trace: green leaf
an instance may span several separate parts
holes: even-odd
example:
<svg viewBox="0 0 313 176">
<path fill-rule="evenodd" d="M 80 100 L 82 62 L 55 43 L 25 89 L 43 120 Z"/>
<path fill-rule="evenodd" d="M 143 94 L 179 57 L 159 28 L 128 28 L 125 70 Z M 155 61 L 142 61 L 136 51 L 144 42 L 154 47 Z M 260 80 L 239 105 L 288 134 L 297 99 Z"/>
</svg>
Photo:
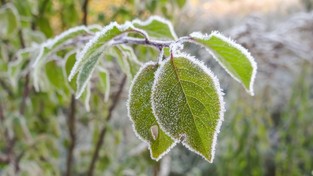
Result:
<svg viewBox="0 0 313 176">
<path fill-rule="evenodd" d="M 69 52 L 65 57 L 66 63 L 65 61 L 64 70 L 66 74 L 66 77 L 68 77 L 75 63 L 76 59 L 76 52 Z M 76 85 L 77 75 L 76 75 L 69 84 L 72 90 L 71 90 L 73 94 L 76 91 L 77 87 Z"/>
<path fill-rule="evenodd" d="M 203 157 L 210 162 L 213 161 L 216 142 L 218 133 L 223 119 L 224 109 L 224 103 L 218 80 L 208 68 L 202 63 L 189 56 L 188 56 L 182 54 L 173 56 L 175 58 L 164 60 L 155 75 L 155 81 L 153 85 L 151 98 L 153 111 L 162 129 L 170 136 L 177 141 L 181 141 L 187 148 Z"/>
<path fill-rule="evenodd" d="M 92 55 L 90 59 L 84 64 L 78 74 L 77 79 L 77 85 L 76 98 L 79 98 L 83 92 L 87 84 L 90 79 L 98 61 L 102 54 L 103 53 L 97 53 L 93 55 Z"/>
<path fill-rule="evenodd" d="M 123 25 L 120 25 L 115 22 L 110 24 L 97 33 L 95 37 L 89 41 L 83 49 L 79 54 L 76 62 L 72 70 L 68 79 L 71 80 L 74 76 L 83 66 L 83 65 L 91 59 L 93 55 L 96 55 L 102 52 L 105 47 L 106 46 L 107 46 L 109 41 L 125 32 L 130 31 L 136 31 L 140 33 L 144 33 L 144 32 L 136 30 L 134 28 L 131 23 L 127 23 Z"/>
<path fill-rule="evenodd" d="M 253 86 L 254 81 L 257 69 L 257 65 L 250 53 L 244 48 L 240 45 L 229 39 L 217 32 L 213 32 L 208 36 L 197 32 L 190 35 L 195 42 L 202 45 L 206 47 L 214 57 L 227 72 L 236 80 L 243 85 L 246 90 L 252 95 L 254 95 Z"/>
<path fill-rule="evenodd" d="M 0 29 L 1 38 L 4 37 L 10 36 L 16 33 L 19 27 L 19 21 L 20 21 L 18 12 L 15 7 L 11 4 L 10 4 L 3 6 L 0 10 L 0 23 L 2 27 L 1 28 L 3 29 Z"/>
<path fill-rule="evenodd" d="M 57 61 L 53 60 L 49 62 L 45 65 L 45 67 L 46 73 L 50 83 L 54 86 L 59 90 L 61 91 L 65 89 L 66 89 L 65 82 L 66 84 L 66 82 L 62 69 L 62 67 L 58 65 Z"/>
<path fill-rule="evenodd" d="M 153 159 L 158 160 L 172 148 L 176 143 L 160 129 L 155 117 L 152 112 L 151 102 L 150 101 L 151 95 L 151 91 L 154 80 L 154 74 L 158 67 L 155 63 L 149 62 L 142 67 L 135 77 L 132 83 L 129 94 L 128 105 L 128 111 L 130 119 L 133 123 L 134 131 L 138 137 L 149 145 L 150 154 Z"/>
<path fill-rule="evenodd" d="M 40 52 L 35 61 L 34 65 L 38 64 L 39 61 L 44 59 L 50 54 L 60 48 L 66 42 L 79 36 L 83 34 L 93 33 L 92 32 L 92 30 L 97 29 L 98 29 L 98 26 L 92 26 L 88 27 L 84 26 L 78 26 L 65 31 L 59 35 L 54 38 L 49 40 L 41 45 Z"/>
<path fill-rule="evenodd" d="M 99 78 L 99 82 L 101 90 L 101 92 L 104 92 L 104 101 L 107 102 L 108 102 L 109 98 L 110 88 L 110 76 L 108 71 L 102 68 L 99 68 L 99 74 L 98 72 Z"/>
<path fill-rule="evenodd" d="M 96 26 L 92 26 L 88 27 L 84 26 L 79 26 L 70 29 L 62 33 L 54 38 L 49 40 L 41 45 L 39 53 L 33 65 L 34 69 L 33 74 L 32 74 L 34 78 L 34 86 L 36 90 L 39 90 L 39 79 L 41 71 L 42 65 L 42 61 L 46 59 L 51 53 L 55 52 L 61 48 L 65 43 L 79 36 L 80 35 L 88 33 L 92 33 L 91 30 L 93 30 L 98 27 Z"/>
<path fill-rule="evenodd" d="M 121 50 L 121 51 L 123 55 L 123 58 L 122 58 L 127 66 L 126 71 L 127 71 L 126 74 L 128 74 L 131 79 L 134 78 L 134 77 L 139 70 L 142 63 L 139 61 L 138 61 L 137 57 L 134 52 L 132 48 L 126 45 L 121 45 L 117 47 Z"/>
<path fill-rule="evenodd" d="M 133 23 L 134 27 L 144 30 L 148 35 L 149 37 L 153 39 L 172 40 L 177 40 L 177 36 L 172 25 L 170 21 L 167 20 L 157 16 L 153 16 L 151 17 L 145 21 L 137 20 L 135 20 L 131 23 Z"/>
</svg>

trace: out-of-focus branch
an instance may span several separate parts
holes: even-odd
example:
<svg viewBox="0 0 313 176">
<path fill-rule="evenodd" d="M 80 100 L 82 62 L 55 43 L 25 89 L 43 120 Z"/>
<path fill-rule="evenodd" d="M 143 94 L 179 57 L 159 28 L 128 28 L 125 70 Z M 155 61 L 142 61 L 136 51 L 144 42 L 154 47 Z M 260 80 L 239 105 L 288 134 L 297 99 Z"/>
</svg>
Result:
<svg viewBox="0 0 313 176">
<path fill-rule="evenodd" d="M 76 135 L 75 133 L 76 129 L 76 124 L 75 126 L 76 120 L 75 116 L 76 108 L 76 104 L 75 95 L 72 95 L 71 100 L 68 117 L 67 124 L 68 124 L 70 139 L 70 145 L 68 150 L 67 161 L 66 176 L 70 176 L 73 174 L 71 174 L 73 162 L 73 156 L 76 143 Z"/>
<path fill-rule="evenodd" d="M 83 17 L 82 21 L 83 25 L 87 25 L 88 23 L 88 4 L 89 0 L 84 0 L 82 8 L 83 13 Z"/>
<path fill-rule="evenodd" d="M 100 135 L 98 139 L 94 153 L 87 173 L 88 176 L 93 176 L 95 165 L 99 157 L 99 152 L 101 147 L 102 147 L 105 135 L 107 130 L 106 126 L 104 126 L 101 130 Z M 107 122 L 109 122 L 112 117 L 113 112 L 118 103 L 122 93 L 124 86 L 125 85 L 127 76 L 125 74 L 119 86 L 118 90 L 112 99 L 112 103 L 109 109 L 107 118 Z"/>
</svg>

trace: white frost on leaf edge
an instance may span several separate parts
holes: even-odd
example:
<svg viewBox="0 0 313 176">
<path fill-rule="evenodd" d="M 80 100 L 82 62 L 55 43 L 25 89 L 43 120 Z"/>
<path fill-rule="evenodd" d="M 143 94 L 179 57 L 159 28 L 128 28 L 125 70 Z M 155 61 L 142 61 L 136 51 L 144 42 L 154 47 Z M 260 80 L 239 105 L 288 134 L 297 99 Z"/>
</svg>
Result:
<svg viewBox="0 0 313 176">
<path fill-rule="evenodd" d="M 226 37 L 219 32 L 217 31 L 212 31 L 210 35 L 204 34 L 203 34 L 200 32 L 194 32 L 190 34 L 190 37 L 202 40 L 208 40 L 212 37 L 214 36 L 226 42 L 227 43 L 240 51 L 247 57 L 250 62 L 252 66 L 252 73 L 250 82 L 249 86 L 249 90 L 247 89 L 246 89 L 245 85 L 226 68 L 219 60 L 212 50 L 207 48 L 206 46 L 195 41 L 194 43 L 199 44 L 205 47 L 208 51 L 213 57 L 224 69 L 231 77 L 241 84 L 242 84 L 246 91 L 252 96 L 254 96 L 254 91 L 253 87 L 257 71 L 257 64 L 249 51 L 245 48 L 231 39 Z"/>
<path fill-rule="evenodd" d="M 219 80 L 209 68 L 205 66 L 205 64 L 194 57 L 189 55 L 185 53 L 173 53 L 173 59 L 182 57 L 187 59 L 191 61 L 194 64 L 200 67 L 205 73 L 211 77 L 215 88 L 219 98 L 220 107 L 218 123 L 217 124 L 215 130 L 211 147 L 212 151 L 211 152 L 212 157 L 211 160 L 207 160 L 201 153 L 193 149 L 189 146 L 187 144 L 183 143 L 182 144 L 191 151 L 198 154 L 199 155 L 204 159 L 211 163 L 213 163 L 214 158 L 215 154 L 215 149 L 217 142 L 217 138 L 218 134 L 220 131 L 221 126 L 224 119 L 225 105 L 223 98 L 224 93 L 220 87 Z M 157 70 L 155 74 L 155 79 L 152 88 L 152 92 L 151 99 L 153 114 L 154 114 L 161 129 L 177 143 L 180 142 L 180 139 L 176 139 L 169 134 L 167 130 L 165 130 L 163 126 L 160 122 L 156 112 L 155 105 L 153 99 L 156 86 L 158 79 L 161 77 L 164 65 L 168 62 L 170 62 L 170 58 L 168 58 L 162 62 Z"/>
<path fill-rule="evenodd" d="M 78 26 L 69 29 L 65 31 L 53 38 L 48 40 L 42 44 L 41 45 L 40 52 L 38 56 L 37 56 L 33 65 L 33 67 L 35 67 L 41 59 L 43 55 L 44 49 L 44 48 L 48 48 L 51 49 L 56 43 L 57 42 L 61 39 L 71 34 L 82 30 L 88 32 L 90 32 L 88 27 L 84 26 Z"/>
<path fill-rule="evenodd" d="M 85 89 L 87 84 L 88 84 L 88 82 L 91 78 L 94 71 L 96 67 L 96 66 L 100 59 L 99 58 L 103 57 L 104 53 L 103 51 L 100 55 L 99 53 L 99 55 L 96 62 L 94 66 L 90 72 L 90 73 L 83 84 L 82 85 L 80 89 L 79 88 L 77 85 L 77 87 L 75 98 L 78 99 L 79 99 L 80 95 L 81 96 Z M 79 85 L 78 83 L 79 81 L 79 76 L 82 70 L 83 69 L 79 70 L 79 72 L 76 82 L 76 84 Z"/>
<path fill-rule="evenodd" d="M 80 53 L 78 53 L 78 56 L 69 76 L 68 78 L 69 82 L 79 70 L 81 66 L 81 63 L 86 56 L 86 55 L 91 47 L 101 38 L 106 35 L 108 31 L 109 31 L 115 27 L 119 29 L 122 33 L 123 32 L 127 30 L 134 30 L 146 36 L 148 36 L 146 32 L 140 29 L 135 28 L 132 23 L 128 22 L 122 25 L 120 25 L 116 22 L 111 22 L 110 24 L 106 26 L 100 31 L 96 32 L 95 36 L 88 42 Z"/>
<path fill-rule="evenodd" d="M 44 51 L 46 48 L 49 49 L 56 49 L 54 45 L 61 39 L 73 33 L 80 31 L 85 31 L 88 33 L 90 33 L 89 28 L 94 28 L 98 27 L 95 25 L 93 25 L 88 27 L 84 26 L 79 26 L 71 28 L 67 30 L 53 38 L 48 40 L 45 42 L 41 44 L 39 53 L 36 58 L 33 64 L 32 63 L 32 68 L 34 68 L 33 74 L 32 74 L 34 81 L 34 87 L 36 91 L 39 91 L 39 80 L 38 73 L 39 75 L 39 70 L 38 66 L 41 60 L 44 59 L 45 55 L 44 56 Z"/>
<path fill-rule="evenodd" d="M 138 134 L 135 128 L 134 122 L 132 117 L 130 113 L 130 107 L 129 107 L 131 100 L 131 96 L 130 92 L 132 92 L 133 87 L 139 76 L 145 68 L 151 65 L 157 65 L 157 63 L 150 61 L 142 65 L 141 67 L 134 77 L 130 86 L 129 90 L 128 99 L 126 103 L 127 110 L 128 116 L 130 120 L 132 123 L 132 127 L 136 137 L 148 145 L 149 153 L 150 151 L 150 156 L 153 160 L 157 161 L 159 160 L 171 150 L 177 143 L 177 141 L 175 140 L 173 140 L 173 144 L 157 158 L 154 158 L 152 155 L 151 145 L 149 141 L 141 137 L 140 134 Z M 156 119 L 158 124 L 159 124 L 157 118 Z M 163 130 L 160 125 L 158 126 Z M 166 135 L 168 135 L 167 132 Z M 173 138 L 170 136 L 169 136 L 169 137 Z M 153 107 L 152 110 L 153 112 Z M 155 116 L 154 112 L 153 113 Z"/>
<path fill-rule="evenodd" d="M 171 35 L 175 38 L 173 39 L 176 40 L 178 39 L 177 34 L 176 34 L 173 26 L 171 22 L 168 20 L 159 16 L 152 16 L 147 19 L 148 20 L 143 21 L 139 19 L 136 19 L 132 21 L 132 24 L 137 24 L 143 26 L 147 26 L 153 22 L 155 20 L 165 24 L 169 27 Z"/>
</svg>

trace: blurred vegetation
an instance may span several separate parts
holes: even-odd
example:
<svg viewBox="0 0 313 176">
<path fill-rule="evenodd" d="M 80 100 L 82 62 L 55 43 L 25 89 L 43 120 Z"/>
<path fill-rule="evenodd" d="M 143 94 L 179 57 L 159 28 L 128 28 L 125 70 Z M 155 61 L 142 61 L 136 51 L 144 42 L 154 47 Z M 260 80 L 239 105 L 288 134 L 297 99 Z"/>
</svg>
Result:
<svg viewBox="0 0 313 176">
<path fill-rule="evenodd" d="M 297 42 L 294 35 L 304 33 L 300 30 L 282 33 L 270 31 L 257 19 L 247 24 L 236 24 L 232 30 L 224 30 L 248 48 L 257 59 L 260 67 L 256 83 L 256 97 L 248 97 L 237 84 L 222 76 L 222 85 L 225 89 L 227 110 L 218 140 L 217 154 L 213 165 L 179 146 L 159 162 L 151 160 L 147 148 L 135 137 L 126 113 L 125 101 L 127 96 L 125 92 L 120 94 L 122 99 L 114 113 L 114 117 L 108 123 L 107 114 L 112 102 L 106 102 L 101 98 L 103 87 L 95 83 L 91 90 L 90 111 L 86 110 L 85 94 L 81 100 L 73 100 L 71 88 L 60 90 L 66 79 L 63 72 L 56 71 L 66 66 L 62 59 L 71 48 L 66 48 L 50 58 L 47 70 L 56 70 L 47 78 L 52 84 L 51 88 L 37 93 L 33 87 L 33 81 L 30 76 L 30 60 L 37 53 L 26 54 L 25 49 L 39 44 L 73 26 L 95 23 L 105 25 L 112 21 L 122 22 L 136 18 L 146 18 L 154 13 L 176 21 L 184 21 L 175 29 L 184 34 L 192 24 L 192 18 L 181 19 L 179 12 L 189 4 L 183 0 L 121 0 L 117 1 L 95 0 L 86 1 L 62 0 L 1 0 L 0 24 L 7 27 L 0 30 L 0 175 L 86 175 L 102 129 L 106 129 L 103 144 L 99 152 L 99 159 L 95 168 L 95 175 L 268 175 L 289 176 L 298 175 L 313 175 L 313 57 L 307 51 L 313 51 L 313 45 L 307 41 L 313 41 L 313 34 L 302 37 L 300 41 L 302 45 L 294 50 L 291 45 Z M 107 65 L 110 70 L 112 89 L 110 97 L 115 96 L 123 76 L 115 65 Z M 304 8 L 309 12 L 302 15 L 312 22 L 312 0 L 302 0 Z M 147 52 L 138 47 L 136 52 L 149 58 L 155 57 L 155 53 Z M 304 22 L 300 29 L 313 31 L 312 23 Z M 201 21 L 197 18 L 196 23 L 207 33 L 206 24 L 207 20 Z M 301 23 L 302 17 L 291 23 L 293 27 Z M 73 106 L 75 110 L 75 122 L 71 121 Z M 193 53 L 202 57 L 202 52 Z M 75 60 L 75 54 L 68 57 Z M 292 40 L 282 40 L 282 36 Z M 74 160 L 69 161 L 70 154 Z M 241 31 L 246 27 L 248 31 Z M 215 62 L 207 61 L 211 65 Z"/>
</svg>

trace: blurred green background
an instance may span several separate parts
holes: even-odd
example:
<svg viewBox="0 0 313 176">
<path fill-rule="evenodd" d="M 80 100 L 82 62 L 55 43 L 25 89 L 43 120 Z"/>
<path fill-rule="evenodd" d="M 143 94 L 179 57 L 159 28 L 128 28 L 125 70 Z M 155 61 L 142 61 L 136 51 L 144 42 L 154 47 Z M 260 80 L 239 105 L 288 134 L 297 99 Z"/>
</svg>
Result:
<svg viewBox="0 0 313 176">
<path fill-rule="evenodd" d="M 265 0 L 261 1 L 245 0 L 120 0 L 1 0 L 0 21 L 0 154 L 0 175 L 86 175 L 101 129 L 106 128 L 103 144 L 99 152 L 99 158 L 94 170 L 94 175 L 174 175 L 224 175 L 309 176 L 313 174 L 313 0 Z M 200 31 L 209 33 L 213 30 L 218 30 L 234 39 L 248 49 L 256 59 L 258 71 L 255 83 L 255 97 L 250 97 L 239 84 L 231 79 L 205 51 L 186 45 L 185 49 L 204 61 L 217 75 L 225 92 L 226 114 L 218 139 L 214 164 L 209 163 L 180 145 L 176 147 L 159 162 L 151 160 L 146 145 L 136 138 L 126 112 L 127 87 L 121 94 L 121 99 L 110 120 L 106 119 L 110 102 L 105 102 L 98 97 L 103 94 L 99 85 L 91 88 L 90 111 L 86 110 L 85 97 L 75 101 L 75 109 L 74 134 L 71 133 L 70 117 L 72 106 L 71 93 L 54 88 L 38 92 L 33 88 L 29 65 L 35 54 L 24 51 L 39 44 L 69 28 L 84 24 L 99 24 L 103 26 L 112 21 L 124 22 L 136 18 L 145 19 L 152 15 L 159 15 L 171 20 L 178 35 L 183 36 L 195 31 Z M 121 75 L 118 67 L 109 64 L 111 79 L 111 97 L 116 93 Z M 68 81 L 56 72 L 51 74 L 55 82 L 55 88 Z M 151 52 L 142 52 L 138 49 L 135 53 L 147 60 L 153 60 Z M 53 56 L 57 59 L 64 57 L 68 50 L 66 49 Z M 70 171 L 68 171 L 68 159 L 71 152 L 73 160 Z M 73 134 L 76 140 L 73 146 Z"/>
</svg>

